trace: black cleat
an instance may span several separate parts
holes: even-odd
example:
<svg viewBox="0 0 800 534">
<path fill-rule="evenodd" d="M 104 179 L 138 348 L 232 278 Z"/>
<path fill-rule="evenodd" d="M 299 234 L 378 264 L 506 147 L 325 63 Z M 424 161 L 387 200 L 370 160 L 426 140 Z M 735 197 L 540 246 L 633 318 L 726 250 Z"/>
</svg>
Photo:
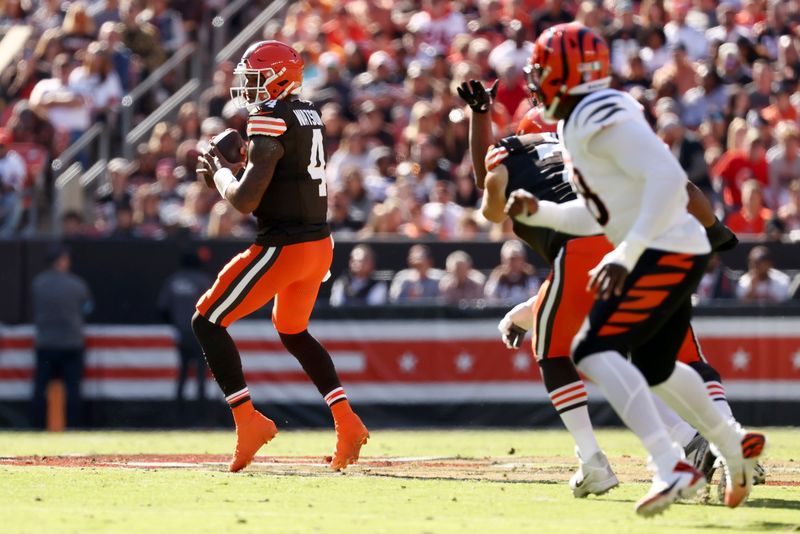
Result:
<svg viewBox="0 0 800 534">
<path fill-rule="evenodd" d="M 686 459 L 691 465 L 704 474 L 707 482 L 712 480 L 716 468 L 715 463 L 716 457 L 712 452 L 707 440 L 697 433 L 685 448 L 684 451 Z"/>
</svg>

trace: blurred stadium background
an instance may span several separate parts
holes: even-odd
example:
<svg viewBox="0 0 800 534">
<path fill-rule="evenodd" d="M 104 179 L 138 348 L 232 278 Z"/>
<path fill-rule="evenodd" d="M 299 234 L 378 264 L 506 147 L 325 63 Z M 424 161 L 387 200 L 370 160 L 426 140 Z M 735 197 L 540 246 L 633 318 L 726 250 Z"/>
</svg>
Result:
<svg viewBox="0 0 800 534">
<path fill-rule="evenodd" d="M 229 425 L 229 415 L 218 389 L 179 334 L 188 321 L 167 288 L 175 272 L 210 277 L 254 235 L 254 225 L 194 178 L 195 157 L 215 134 L 230 126 L 243 132 L 247 116 L 230 103 L 228 88 L 235 63 L 250 42 L 275 38 L 294 45 L 306 61 L 304 97 L 320 104 L 326 125 L 328 192 L 336 246 L 331 282 L 323 286 L 312 329 L 331 350 L 351 398 L 371 426 L 532 426 L 558 423 L 528 346 L 515 353 L 502 346 L 495 325 L 508 308 L 532 295 L 547 272 L 546 264 L 513 241 L 508 226 L 491 225 L 481 218 L 468 155 L 468 112 L 453 91 L 464 79 L 502 80 L 493 116 L 497 137 L 509 134 L 529 105 L 521 72 L 536 36 L 552 24 L 576 19 L 603 32 L 610 42 L 616 86 L 630 90 L 696 185 L 708 194 L 720 215 L 740 236 L 742 243 L 713 262 L 697 293 L 696 324 L 707 357 L 722 374 L 735 411 L 744 424 L 800 425 L 800 90 L 800 8 L 795 0 L 643 0 L 570 1 L 554 0 L 304 0 L 124 0 L 62 1 L 3 0 L 0 11 L 0 427 L 64 427 L 64 388 L 56 383 L 47 389 L 50 410 L 43 420 L 31 408 L 35 372 L 32 282 L 65 249 L 91 294 L 78 426 L 160 427 Z M 327 424 L 327 412 L 297 363 L 282 350 L 264 310 L 234 328 L 255 401 L 289 427 Z M 590 407 L 598 423 L 614 424 L 613 416 L 595 393 Z"/>
</svg>

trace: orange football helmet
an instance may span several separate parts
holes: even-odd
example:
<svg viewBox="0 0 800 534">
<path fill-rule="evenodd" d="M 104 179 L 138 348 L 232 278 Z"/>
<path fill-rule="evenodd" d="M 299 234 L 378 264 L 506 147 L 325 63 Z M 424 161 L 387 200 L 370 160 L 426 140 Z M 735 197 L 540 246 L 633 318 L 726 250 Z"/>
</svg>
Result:
<svg viewBox="0 0 800 534">
<path fill-rule="evenodd" d="M 248 47 L 234 71 L 235 79 L 234 84 L 231 88 L 231 97 L 242 106 L 263 104 L 268 101 L 281 99 L 291 94 L 298 94 L 301 90 L 303 74 L 304 62 L 298 53 L 291 47 L 279 41 L 271 40 L 256 43 Z"/>
<path fill-rule="evenodd" d="M 557 123 L 552 121 L 546 121 L 543 116 L 543 108 L 536 106 L 527 111 L 521 120 L 516 131 L 516 135 L 520 135 L 536 133 L 557 133 Z"/>
<path fill-rule="evenodd" d="M 605 41 L 591 29 L 579 23 L 574 22 L 553 26 L 547 30 L 536 40 L 531 58 L 524 70 L 529 88 L 544 106 L 544 116 L 548 119 L 554 119 L 556 110 L 566 95 L 581 95 L 607 88 L 611 82 L 609 48 Z"/>
</svg>

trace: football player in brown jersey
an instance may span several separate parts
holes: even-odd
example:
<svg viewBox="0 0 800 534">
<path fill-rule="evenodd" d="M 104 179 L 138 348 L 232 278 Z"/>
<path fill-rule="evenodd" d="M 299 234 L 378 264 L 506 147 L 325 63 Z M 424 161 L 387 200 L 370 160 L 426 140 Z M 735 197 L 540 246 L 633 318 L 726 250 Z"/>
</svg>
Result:
<svg viewBox="0 0 800 534">
<path fill-rule="evenodd" d="M 244 54 L 235 71 L 237 85 L 231 89 L 232 97 L 249 111 L 247 161 L 239 179 L 233 173 L 242 166 L 227 161 L 216 146 L 199 158 L 198 173 L 212 178 L 221 196 L 242 213 L 253 214 L 257 220 L 258 232 L 255 243 L 225 266 L 212 286 L 199 301 L 192 325 L 210 368 L 232 410 L 236 425 L 237 443 L 230 470 L 239 471 L 250 463 L 257 451 L 278 433 L 275 424 L 254 408 L 244 376 L 239 353 L 227 329 L 233 322 L 254 312 L 274 299 L 272 321 L 286 349 L 296 357 L 331 409 L 337 434 L 337 442 L 330 466 L 337 471 L 356 461 L 370 434 L 350 406 L 328 352 L 308 331 L 308 323 L 321 283 L 326 279 L 331 262 L 333 245 L 328 224 L 325 178 L 324 125 L 315 104 L 299 99 L 304 61 L 292 47 L 277 41 L 264 41 L 252 45 Z"/>
</svg>

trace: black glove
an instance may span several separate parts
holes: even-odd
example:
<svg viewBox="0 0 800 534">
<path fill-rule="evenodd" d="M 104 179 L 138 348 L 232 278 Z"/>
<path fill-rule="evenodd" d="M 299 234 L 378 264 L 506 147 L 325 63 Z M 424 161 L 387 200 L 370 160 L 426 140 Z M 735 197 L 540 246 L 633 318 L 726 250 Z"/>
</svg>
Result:
<svg viewBox="0 0 800 534">
<path fill-rule="evenodd" d="M 504 340 L 508 346 L 510 346 L 516 349 L 520 347 L 525 337 L 527 331 L 514 324 L 512 324 L 509 330 L 509 332 L 503 335 Z"/>
<path fill-rule="evenodd" d="M 707 235 L 713 251 L 717 252 L 726 251 L 731 249 L 738 245 L 739 241 L 734 232 L 717 219 L 712 226 L 706 229 Z"/>
<path fill-rule="evenodd" d="M 492 100 L 496 97 L 499 80 L 496 80 L 488 92 L 481 82 L 477 80 L 470 80 L 467 82 L 463 82 L 457 89 L 458 94 L 475 113 L 486 113 L 490 109 Z"/>
</svg>

